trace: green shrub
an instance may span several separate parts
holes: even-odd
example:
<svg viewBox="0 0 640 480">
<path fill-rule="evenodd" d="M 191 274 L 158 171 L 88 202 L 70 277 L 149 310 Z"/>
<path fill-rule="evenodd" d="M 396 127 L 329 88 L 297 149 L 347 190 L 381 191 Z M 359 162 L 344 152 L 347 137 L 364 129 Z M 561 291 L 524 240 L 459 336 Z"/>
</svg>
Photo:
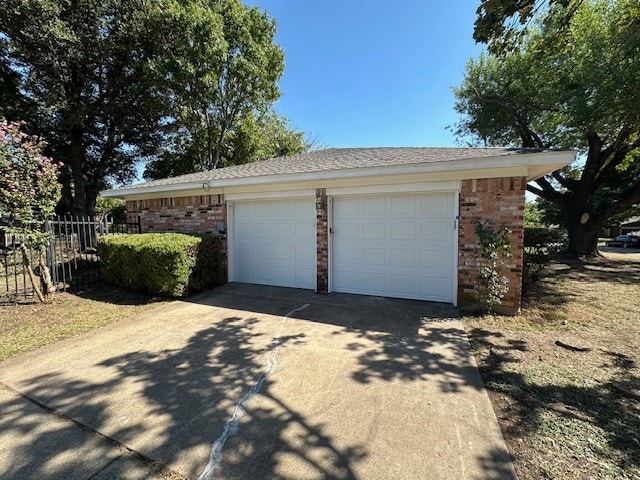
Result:
<svg viewBox="0 0 640 480">
<path fill-rule="evenodd" d="M 130 290 L 179 297 L 219 284 L 220 266 L 220 239 L 213 236 L 198 236 L 173 233 L 150 234 L 118 235 L 101 237 L 98 242 L 98 254 L 100 258 L 102 275 L 106 280 Z"/>
<path fill-rule="evenodd" d="M 561 230 L 556 229 L 527 227 L 524 231 L 524 260 L 523 287 L 526 289 L 540 279 L 545 266 L 548 265 L 552 258 L 567 251 L 567 238 L 565 233 Z"/>
</svg>

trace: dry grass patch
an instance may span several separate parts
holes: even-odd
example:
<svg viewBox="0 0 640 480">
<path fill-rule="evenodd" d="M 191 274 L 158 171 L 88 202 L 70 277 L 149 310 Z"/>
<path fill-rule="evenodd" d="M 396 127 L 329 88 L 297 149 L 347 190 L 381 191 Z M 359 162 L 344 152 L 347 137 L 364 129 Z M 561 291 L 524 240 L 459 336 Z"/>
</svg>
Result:
<svg viewBox="0 0 640 480">
<path fill-rule="evenodd" d="M 100 285 L 86 291 L 75 294 L 59 293 L 52 304 L 28 304 L 0 305 L 0 361 L 5 359 L 78 334 L 115 322 L 159 305 L 162 301 L 145 295 L 126 292 L 113 287 Z"/>
<path fill-rule="evenodd" d="M 483 377 L 521 480 L 556 479 L 640 479 L 640 259 L 640 254 L 607 254 L 605 258 L 586 262 L 566 261 L 554 263 L 546 275 L 526 297 L 522 316 L 516 317 L 487 316 L 480 318 L 467 317 L 463 320 L 470 334 Z"/>
</svg>

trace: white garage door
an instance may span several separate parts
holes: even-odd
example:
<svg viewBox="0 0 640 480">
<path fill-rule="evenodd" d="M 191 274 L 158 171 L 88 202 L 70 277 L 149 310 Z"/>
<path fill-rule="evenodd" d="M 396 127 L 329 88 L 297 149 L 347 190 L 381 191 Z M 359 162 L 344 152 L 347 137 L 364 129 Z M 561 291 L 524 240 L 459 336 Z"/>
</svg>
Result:
<svg viewBox="0 0 640 480">
<path fill-rule="evenodd" d="M 450 193 L 340 197 L 333 199 L 332 274 L 332 291 L 445 302 L 454 302 L 454 281 L 455 193 Z"/>
<path fill-rule="evenodd" d="M 238 282 L 315 289 L 316 255 L 315 207 L 313 199 L 296 199 L 283 201 L 268 201 L 234 202 L 233 207 L 233 224 L 232 239 L 233 249 L 232 280 Z"/>
</svg>

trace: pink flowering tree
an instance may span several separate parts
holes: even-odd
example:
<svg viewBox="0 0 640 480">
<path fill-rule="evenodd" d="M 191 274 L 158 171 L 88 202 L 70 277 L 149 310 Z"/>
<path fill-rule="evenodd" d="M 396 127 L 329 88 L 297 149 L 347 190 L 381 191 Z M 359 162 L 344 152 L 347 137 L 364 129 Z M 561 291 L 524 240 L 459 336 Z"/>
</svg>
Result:
<svg viewBox="0 0 640 480">
<path fill-rule="evenodd" d="M 55 290 L 46 261 L 45 254 L 46 246 L 50 238 L 50 233 L 45 231 L 45 223 L 53 214 L 61 193 L 61 188 L 58 179 L 59 165 L 42 154 L 44 145 L 41 141 L 22 132 L 20 124 L 0 121 L 0 224 L 7 233 L 14 235 L 20 242 L 20 248 L 22 253 L 23 265 L 29 277 L 36 295 L 42 303 L 54 299 Z M 30 262 L 27 246 L 37 251 L 39 282 Z"/>
</svg>

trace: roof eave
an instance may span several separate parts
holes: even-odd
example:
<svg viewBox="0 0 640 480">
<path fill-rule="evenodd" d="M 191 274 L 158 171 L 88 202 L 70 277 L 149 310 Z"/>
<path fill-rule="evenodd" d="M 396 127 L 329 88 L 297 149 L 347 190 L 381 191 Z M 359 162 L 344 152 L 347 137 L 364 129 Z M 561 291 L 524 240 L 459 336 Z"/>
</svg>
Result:
<svg viewBox="0 0 640 480">
<path fill-rule="evenodd" d="M 488 170 L 495 176 L 497 169 L 511 170 L 515 167 L 519 167 L 523 176 L 529 181 L 533 180 L 572 163 L 576 155 L 575 151 L 551 151 L 547 152 L 460 159 L 443 162 L 420 163 L 374 167 L 345 168 L 344 169 L 297 173 L 266 175 L 237 178 L 204 180 L 158 185 L 125 187 L 101 192 L 102 197 L 125 198 L 132 195 L 170 193 L 197 189 L 222 188 L 236 186 L 252 186 L 296 182 L 311 182 L 315 180 L 323 180 L 353 178 L 360 178 L 370 176 L 378 176 L 426 173 L 457 172 Z"/>
</svg>

